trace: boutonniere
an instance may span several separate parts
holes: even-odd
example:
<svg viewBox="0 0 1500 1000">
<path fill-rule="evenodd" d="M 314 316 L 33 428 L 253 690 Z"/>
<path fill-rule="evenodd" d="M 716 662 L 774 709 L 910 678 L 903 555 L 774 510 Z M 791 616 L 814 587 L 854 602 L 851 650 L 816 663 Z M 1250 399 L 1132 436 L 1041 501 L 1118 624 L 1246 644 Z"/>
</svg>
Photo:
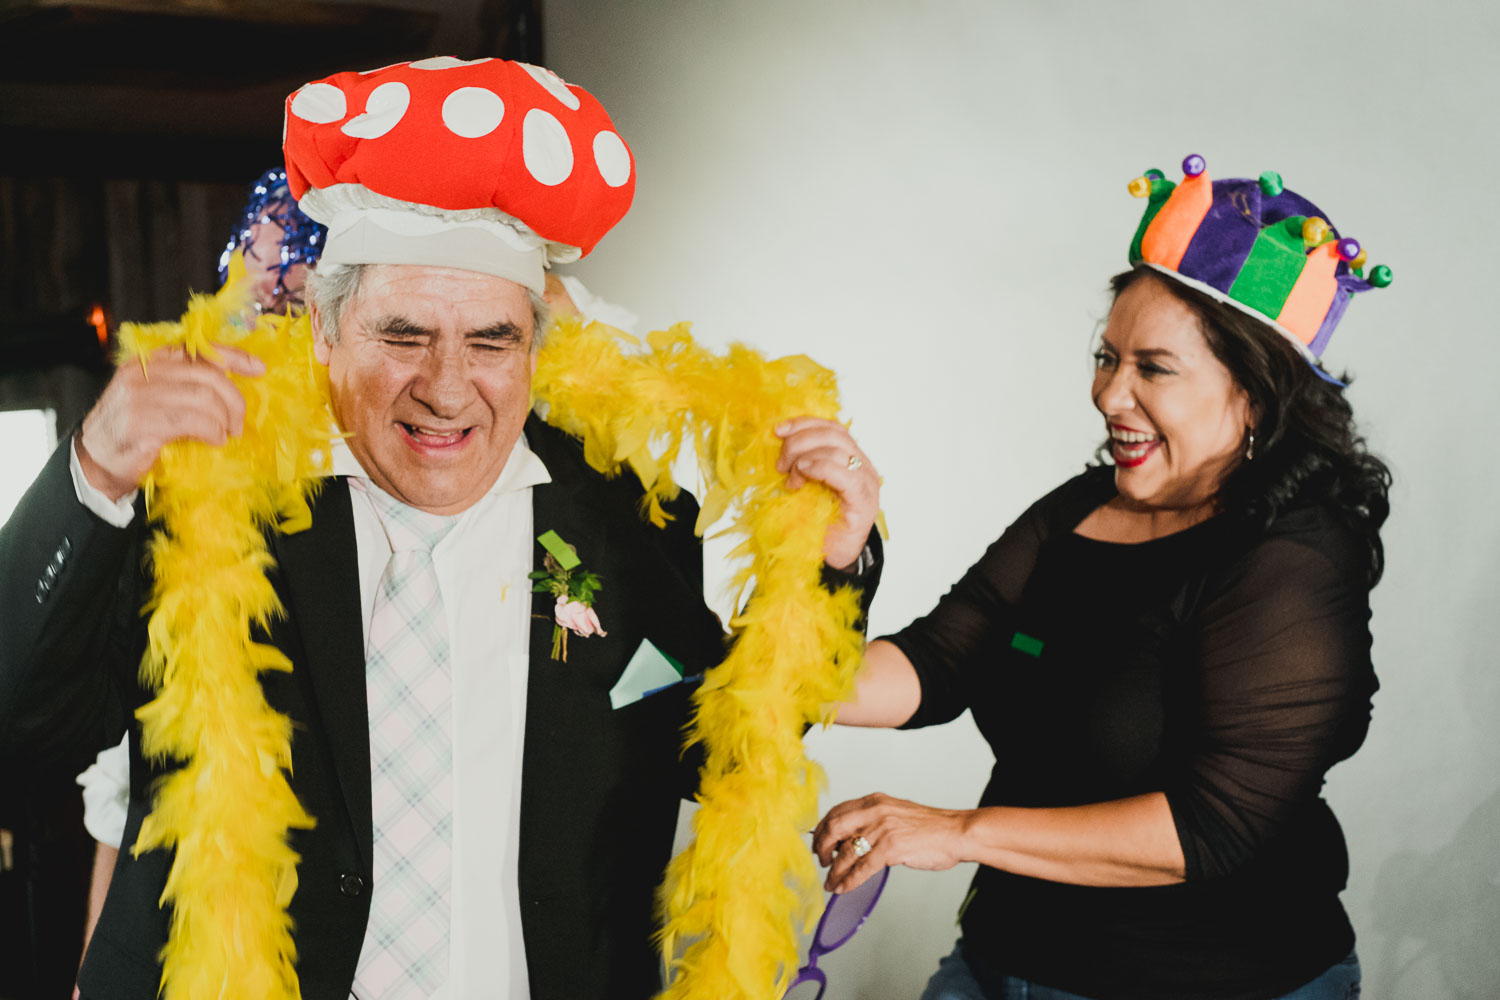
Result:
<svg viewBox="0 0 1500 1000">
<path fill-rule="evenodd" d="M 580 637 L 606 636 L 593 606 L 594 596 L 603 586 L 596 574 L 581 569 L 581 562 L 573 546 L 563 541 L 555 531 L 550 530 L 537 538 L 546 551 L 543 570 L 531 572 L 528 576 L 535 581 L 533 593 L 550 593 L 556 598 L 551 658 L 563 662 L 567 661 L 567 638 L 569 630 Z"/>
</svg>

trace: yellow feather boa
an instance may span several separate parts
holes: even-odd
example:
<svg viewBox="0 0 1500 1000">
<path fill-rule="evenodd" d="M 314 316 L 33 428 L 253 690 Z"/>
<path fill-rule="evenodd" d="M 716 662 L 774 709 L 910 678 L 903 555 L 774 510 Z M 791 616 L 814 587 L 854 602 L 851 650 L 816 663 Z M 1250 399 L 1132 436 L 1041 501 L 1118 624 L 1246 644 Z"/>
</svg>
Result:
<svg viewBox="0 0 1500 1000">
<path fill-rule="evenodd" d="M 788 492 L 775 466 L 781 443 L 771 430 L 782 418 L 802 414 L 832 418 L 839 410 L 833 374 L 802 355 L 770 361 L 738 344 L 719 357 L 693 343 L 685 323 L 649 336 L 646 353 L 626 353 L 621 343 L 635 341 L 603 325 L 562 322 L 550 332 L 536 372 L 536 396 L 549 405 L 548 422 L 583 439 L 589 463 L 608 473 L 628 463 L 646 488 L 646 513 L 663 524 L 659 500 L 676 494 L 670 468 L 685 439 L 695 445 L 705 490 L 697 526 L 699 533 L 729 511 L 736 516 L 730 531 L 743 538 L 733 556 L 748 559 L 735 580 L 742 595 L 753 581 L 754 593 L 732 623 L 737 638 L 725 663 L 711 670 L 697 694 L 689 742 L 704 742 L 706 751 L 692 844 L 672 861 L 660 897 L 663 921 L 659 939 L 675 973 L 663 996 L 678 1000 L 773 1000 L 781 995 L 797 965 L 797 925 L 810 926 L 821 900 L 813 858 L 801 835 L 815 824 L 821 769 L 803 753 L 803 725 L 825 720 L 831 704 L 848 697 L 862 649 L 857 595 L 847 589 L 831 594 L 821 586 L 822 537 L 838 510 L 835 496 L 821 487 Z M 676 956 L 678 941 L 689 941 L 684 955 Z"/>
<path fill-rule="evenodd" d="M 149 516 L 160 525 L 149 550 L 154 579 L 142 676 L 159 695 L 139 710 L 144 754 L 185 761 L 156 788 L 153 812 L 143 822 L 134 850 L 176 849 L 162 902 L 173 904 L 169 942 L 162 957 L 166 1000 L 228 996 L 286 998 L 299 996 L 290 920 L 284 911 L 297 886 L 295 854 L 288 845 L 288 830 L 313 826 L 285 779 L 291 760 L 291 721 L 267 706 L 257 677 L 263 669 L 290 670 L 292 665 L 276 648 L 251 640 L 251 625 L 265 626 L 283 611 L 265 573 L 271 563 L 263 529 L 299 531 L 311 523 L 309 503 L 329 454 L 326 372 L 313 358 L 307 322 L 266 317 L 249 330 L 238 324 L 245 302 L 241 281 L 233 281 L 217 297 L 195 296 L 180 324 L 124 325 L 119 332 L 122 362 L 147 365 L 150 352 L 172 344 L 212 358 L 214 342 L 233 344 L 262 358 L 269 371 L 261 378 L 234 378 L 248 402 L 244 433 L 221 448 L 180 441 L 165 448 L 144 487 Z"/>
<path fill-rule="evenodd" d="M 774 464 L 781 444 L 770 429 L 785 416 L 837 414 L 833 374 L 801 356 L 769 361 L 740 345 L 719 356 L 696 346 L 684 324 L 649 336 L 647 347 L 603 325 L 561 321 L 550 331 L 538 359 L 534 391 L 551 424 L 582 438 L 589 464 L 611 475 L 628 466 L 646 487 L 642 514 L 663 525 L 662 501 L 677 495 L 670 468 L 685 442 L 695 447 L 705 488 L 698 531 L 732 513 L 741 592 L 754 591 L 733 623 L 738 641 L 697 692 L 689 740 L 706 744 L 694 843 L 673 861 L 661 893 L 661 940 L 674 972 L 665 996 L 685 1000 L 769 1000 L 780 995 L 797 963 L 797 924 L 810 927 L 820 901 L 812 858 L 801 836 L 815 821 L 821 771 L 802 751 L 801 730 L 849 693 L 861 650 L 857 596 L 847 590 L 831 595 L 820 584 L 822 537 L 837 511 L 834 495 L 818 487 L 788 493 Z M 293 668 L 278 650 L 252 641 L 251 630 L 283 612 L 264 574 L 271 564 L 263 530 L 295 532 L 310 524 L 309 500 L 327 472 L 330 439 L 325 370 L 313 359 L 307 319 L 263 318 L 250 330 L 239 325 L 244 285 L 237 275 L 217 297 L 195 296 L 180 324 L 126 325 L 120 331 L 122 362 L 141 363 L 157 347 L 174 345 L 211 357 L 214 342 L 232 344 L 261 357 L 269 369 L 263 378 L 235 378 L 249 404 L 244 433 L 221 449 L 185 442 L 165 448 L 145 487 L 150 518 L 160 526 L 150 550 L 154 579 L 143 676 L 159 695 L 140 710 L 144 752 L 186 762 L 161 784 L 134 850 L 176 849 L 162 902 L 174 906 L 162 977 L 165 1000 L 233 996 L 297 998 L 296 956 L 286 909 L 298 882 L 288 831 L 314 825 L 289 788 L 290 722 L 266 704 L 257 678 L 260 670 Z"/>
</svg>

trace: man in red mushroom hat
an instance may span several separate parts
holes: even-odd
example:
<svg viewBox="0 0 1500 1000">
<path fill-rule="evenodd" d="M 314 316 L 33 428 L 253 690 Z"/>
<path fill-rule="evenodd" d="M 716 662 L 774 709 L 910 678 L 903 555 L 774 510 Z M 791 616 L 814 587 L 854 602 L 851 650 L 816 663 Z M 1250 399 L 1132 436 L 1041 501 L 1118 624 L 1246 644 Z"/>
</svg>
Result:
<svg viewBox="0 0 1500 1000">
<path fill-rule="evenodd" d="M 587 466 L 580 445 L 528 413 L 547 264 L 585 255 L 630 206 L 636 163 L 599 103 L 587 92 L 534 65 L 442 57 L 314 81 L 287 98 L 285 144 L 290 191 L 329 232 L 307 298 L 342 441 L 306 532 L 272 536 L 273 582 L 287 613 L 267 631 L 296 669 L 262 676 L 267 701 L 293 722 L 291 786 L 317 826 L 292 833 L 299 881 L 289 903 L 302 997 L 326 1000 L 427 997 L 646 998 L 660 986 L 653 946 L 653 892 L 670 854 L 680 796 L 692 791 L 694 770 L 679 759 L 689 684 L 618 698 L 621 677 L 639 656 L 671 656 L 692 676 L 722 659 L 725 634 L 702 600 L 702 567 L 692 499 L 684 495 L 665 531 L 640 520 L 633 480 L 606 480 Z M 118 739 L 141 702 L 143 504 L 136 489 L 165 443 L 186 438 L 218 444 L 241 429 L 245 402 L 224 372 L 259 373 L 260 361 L 224 347 L 222 366 L 170 352 L 119 370 L 78 432 L 65 441 L 0 535 L 0 595 L 8 609 L 0 638 L 0 730 L 10 742 L 87 754 Z M 165 851 L 123 852 L 78 982 L 84 997 L 155 998 L 170 915 L 158 906 L 171 862 Z M 877 558 L 869 548 L 879 498 L 875 472 L 840 424 L 797 418 L 779 429 L 792 479 L 823 481 L 841 497 L 843 515 L 824 538 L 829 580 L 874 591 Z M 592 604 L 529 596 L 532 574 L 593 573 L 604 585 Z M 135 841 L 161 764 L 144 759 L 133 737 L 127 846 Z M 554 622 L 575 630 L 565 661 L 554 658 Z"/>
</svg>

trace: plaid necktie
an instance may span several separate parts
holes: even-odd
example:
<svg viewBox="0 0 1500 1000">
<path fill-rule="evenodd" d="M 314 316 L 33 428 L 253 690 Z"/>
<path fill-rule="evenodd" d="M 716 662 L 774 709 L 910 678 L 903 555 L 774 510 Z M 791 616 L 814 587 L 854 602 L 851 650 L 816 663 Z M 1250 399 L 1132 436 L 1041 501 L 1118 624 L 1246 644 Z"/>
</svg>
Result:
<svg viewBox="0 0 1500 1000">
<path fill-rule="evenodd" d="M 401 503 L 373 486 L 364 491 L 373 503 L 393 549 L 378 586 L 368 634 L 366 672 L 370 732 L 373 839 L 373 883 L 371 912 L 353 987 L 358 997 L 388 1000 L 429 997 L 447 978 L 449 969 L 452 814 L 452 752 L 451 657 L 446 618 L 431 551 L 451 529 L 457 519 L 426 513 Z"/>
</svg>

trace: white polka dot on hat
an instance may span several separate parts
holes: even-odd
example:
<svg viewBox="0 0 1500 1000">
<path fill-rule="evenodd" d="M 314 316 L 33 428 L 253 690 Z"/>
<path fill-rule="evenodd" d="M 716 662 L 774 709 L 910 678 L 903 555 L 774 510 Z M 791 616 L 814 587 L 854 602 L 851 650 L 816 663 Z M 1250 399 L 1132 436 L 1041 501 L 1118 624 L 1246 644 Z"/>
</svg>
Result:
<svg viewBox="0 0 1500 1000">
<path fill-rule="evenodd" d="M 587 254 L 630 207 L 635 179 L 633 156 L 603 108 L 593 96 L 542 67 L 492 58 L 469 60 L 438 56 L 369 71 L 340 73 L 305 85 L 287 98 L 285 144 L 289 186 L 308 215 L 330 227 L 322 263 L 425 263 L 497 273 L 540 291 L 545 262 L 566 262 Z"/>
</svg>

